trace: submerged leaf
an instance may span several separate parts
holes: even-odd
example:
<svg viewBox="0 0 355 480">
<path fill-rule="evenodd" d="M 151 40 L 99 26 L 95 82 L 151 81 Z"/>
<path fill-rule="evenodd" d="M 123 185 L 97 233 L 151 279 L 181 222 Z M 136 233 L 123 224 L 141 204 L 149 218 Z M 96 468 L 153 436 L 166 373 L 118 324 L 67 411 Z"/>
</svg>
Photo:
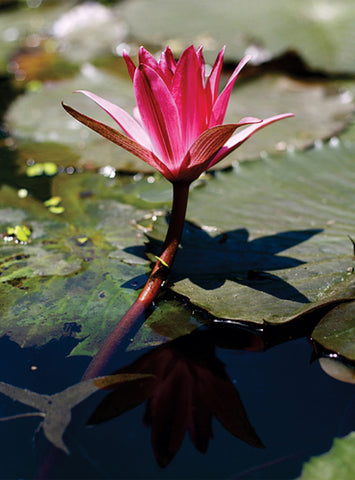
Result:
<svg viewBox="0 0 355 480">
<path fill-rule="evenodd" d="M 140 374 L 117 374 L 104 377 L 100 377 L 80 382 L 68 388 L 61 392 L 50 395 L 38 393 L 2 382 L 0 382 L 0 392 L 16 402 L 20 402 L 33 408 L 39 411 L 16 415 L 11 417 L 0 418 L 0 421 L 4 421 L 23 417 L 36 416 L 40 416 L 44 418 L 39 427 L 43 432 L 49 442 L 51 442 L 54 446 L 68 454 L 70 453 L 68 448 L 64 441 L 63 436 L 71 421 L 72 414 L 71 412 L 74 407 L 99 390 L 113 388 L 122 383 L 139 382 L 143 379 L 152 377 L 152 375 Z"/>
</svg>

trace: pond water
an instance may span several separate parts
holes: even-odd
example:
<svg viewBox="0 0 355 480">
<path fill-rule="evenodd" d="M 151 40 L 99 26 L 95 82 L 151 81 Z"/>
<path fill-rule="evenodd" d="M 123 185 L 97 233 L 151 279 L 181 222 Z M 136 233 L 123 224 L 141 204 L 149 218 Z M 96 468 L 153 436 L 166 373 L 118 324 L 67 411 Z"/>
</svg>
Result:
<svg viewBox="0 0 355 480">
<path fill-rule="evenodd" d="M 64 438 L 71 451 L 71 455 L 57 454 L 47 478 L 98 478 L 119 479 L 134 478 L 259 479 L 293 479 L 299 476 L 303 464 L 309 457 L 323 452 L 329 449 L 335 436 L 343 436 L 354 428 L 354 392 L 352 386 L 333 379 L 322 371 L 317 361 L 311 362 L 313 347 L 304 337 L 262 351 L 241 350 L 243 345 L 255 350 L 255 336 L 235 327 L 228 329 L 218 328 L 212 333 L 193 334 L 193 343 L 179 346 L 179 359 L 185 359 L 197 383 L 196 365 L 205 366 L 212 372 L 221 367 L 216 358 L 224 363 L 230 386 L 238 391 L 250 422 L 266 448 L 258 448 L 249 445 L 227 431 L 215 417 L 212 421 L 213 437 L 205 454 L 198 452 L 186 434 L 172 462 L 163 468 L 158 465 L 153 451 L 150 428 L 143 424 L 146 401 L 101 425 L 75 427 L 76 418 L 89 418 L 96 407 L 99 399 L 95 396 L 74 409 L 74 427 L 70 427 Z M 0 360 L 1 381 L 41 393 L 49 394 L 59 392 L 79 380 L 89 361 L 88 357 L 66 357 L 76 342 L 72 337 L 64 337 L 39 349 L 34 348 L 22 349 L 5 337 L 1 339 Z M 30 417 L 0 423 L 2 479 L 33 478 L 34 473 L 53 452 L 41 432 L 34 434 L 42 418 Z M 1 417 L 32 411 L 32 409 L 1 394 Z M 164 429 L 170 421 L 184 422 L 178 403 L 156 412 L 155 423 L 162 417 Z M 189 390 L 192 385 L 172 381 L 173 396 L 169 401 L 174 403 L 174 394 L 187 401 L 182 392 Z M 138 354 L 124 354 L 119 361 L 122 365 L 130 364 Z M 226 388 L 220 400 L 229 409 L 231 405 Z M 199 425 L 201 436 L 206 435 L 206 422 Z M 165 445 L 154 445 L 161 455 Z M 197 398 L 195 408 L 205 408 Z M 162 361 L 158 356 L 159 368 L 163 368 Z M 131 397 L 127 405 L 135 403 Z M 218 403 L 212 392 L 211 398 Z"/>
</svg>

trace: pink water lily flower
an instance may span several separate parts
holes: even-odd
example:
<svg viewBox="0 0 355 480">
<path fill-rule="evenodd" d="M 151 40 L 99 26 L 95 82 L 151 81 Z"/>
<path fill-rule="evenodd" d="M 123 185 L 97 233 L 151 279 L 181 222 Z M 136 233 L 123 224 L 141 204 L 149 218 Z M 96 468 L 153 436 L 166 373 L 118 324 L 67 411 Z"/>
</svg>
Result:
<svg viewBox="0 0 355 480">
<path fill-rule="evenodd" d="M 143 160 L 156 169 L 170 181 L 190 183 L 230 153 L 257 131 L 266 126 L 281 119 L 294 116 L 290 113 L 273 116 L 263 120 L 253 117 L 242 118 L 238 123 L 223 124 L 232 89 L 239 73 L 250 57 L 244 57 L 232 74 L 222 92 L 218 94 L 224 54 L 224 48 L 219 52 L 210 74 L 206 76 L 202 47 L 196 50 L 193 45 L 184 50 L 177 62 L 170 48 L 165 48 L 158 61 L 142 46 L 139 51 L 139 62 L 137 67 L 126 53 L 124 56 L 133 85 L 137 105 L 133 117 L 120 107 L 88 91 L 79 90 L 95 102 L 113 118 L 122 132 L 86 116 L 66 105 L 63 106 L 72 116 L 100 134 Z M 239 132 L 234 134 L 237 127 L 247 126 Z"/>
</svg>

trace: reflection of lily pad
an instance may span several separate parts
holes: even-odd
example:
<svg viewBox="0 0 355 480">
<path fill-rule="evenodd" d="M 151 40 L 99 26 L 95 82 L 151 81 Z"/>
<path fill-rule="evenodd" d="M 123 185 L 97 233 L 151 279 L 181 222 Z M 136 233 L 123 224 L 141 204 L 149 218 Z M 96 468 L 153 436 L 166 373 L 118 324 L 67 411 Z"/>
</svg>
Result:
<svg viewBox="0 0 355 480">
<path fill-rule="evenodd" d="M 168 42 L 179 50 L 191 43 L 206 44 L 213 50 L 228 44 L 228 56 L 234 60 L 243 56 L 248 48 L 254 47 L 265 60 L 291 49 L 297 51 L 309 64 L 314 69 L 321 69 L 328 72 L 354 72 L 355 64 L 354 47 L 355 15 L 355 6 L 353 0 L 321 0 L 311 3 L 307 0 L 289 0 L 283 3 L 278 0 L 238 2 L 234 0 L 204 0 L 203 4 L 198 0 L 149 0 L 132 0 L 123 4 L 123 13 L 131 32 L 139 42 L 155 43 L 162 46 Z"/>
<path fill-rule="evenodd" d="M 353 247 L 348 237 L 355 234 L 355 222 L 353 208 L 355 173 L 353 157 L 355 150 L 341 146 L 289 155 L 283 159 L 273 158 L 240 164 L 234 171 L 219 174 L 202 189 L 192 191 L 187 217 L 203 227 L 191 227 L 185 229 L 182 245 L 173 268 L 173 290 L 188 297 L 192 302 L 206 309 L 215 316 L 258 323 L 268 322 L 277 323 L 283 322 L 317 305 L 336 299 L 355 296 L 354 276 L 352 272 L 353 258 Z M 161 240 L 162 234 L 158 228 L 150 234 Z"/>
<path fill-rule="evenodd" d="M 117 77 L 90 66 L 83 69 L 81 74 L 73 79 L 44 86 L 41 92 L 29 92 L 17 99 L 12 105 L 6 116 L 6 123 L 18 141 L 55 142 L 64 144 L 80 156 L 76 165 L 104 166 L 109 164 L 118 169 L 133 172 L 152 172 L 151 167 L 135 157 L 114 145 L 72 119 L 60 106 L 60 100 L 64 100 L 80 111 L 98 120 L 117 127 L 113 120 L 95 104 L 80 94 L 71 95 L 72 90 L 85 89 L 94 91 L 131 112 L 135 104 L 132 85 L 129 79 Z M 295 112 L 295 118 L 282 121 L 259 132 L 239 149 L 218 165 L 219 168 L 230 164 L 237 159 L 254 158 L 259 156 L 261 152 L 272 152 L 295 148 L 305 148 L 317 140 L 326 139 L 336 134 L 345 127 L 350 120 L 350 113 L 355 109 L 350 96 L 346 97 L 328 83 L 308 86 L 285 77 L 266 76 L 247 83 L 236 85 L 228 109 L 227 121 L 234 122 L 245 116 L 254 115 L 262 118 L 287 111 Z"/>
</svg>

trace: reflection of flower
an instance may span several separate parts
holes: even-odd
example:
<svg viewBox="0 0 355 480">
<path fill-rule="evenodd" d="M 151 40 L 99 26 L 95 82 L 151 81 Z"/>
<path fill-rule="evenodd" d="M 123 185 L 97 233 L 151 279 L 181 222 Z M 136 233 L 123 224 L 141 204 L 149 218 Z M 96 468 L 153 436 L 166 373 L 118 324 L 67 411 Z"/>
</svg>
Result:
<svg viewBox="0 0 355 480">
<path fill-rule="evenodd" d="M 139 64 L 137 68 L 127 54 L 124 55 L 133 84 L 137 105 L 134 111 L 135 119 L 118 106 L 88 91 L 81 91 L 95 102 L 112 117 L 125 134 L 83 115 L 69 106 L 63 107 L 78 120 L 120 146 L 134 154 L 158 170 L 171 182 L 191 182 L 203 172 L 221 160 L 258 130 L 278 120 L 291 116 L 293 114 L 282 114 L 263 120 L 253 117 L 246 117 L 236 124 L 223 124 L 226 111 L 233 86 L 240 71 L 250 57 L 245 57 L 236 68 L 222 92 L 218 95 L 219 85 L 224 54 L 224 48 L 220 51 L 210 74 L 206 81 L 204 60 L 201 47 L 197 51 L 191 45 L 182 54 L 177 63 L 169 47 L 164 50 L 158 61 L 142 46 L 139 52 Z M 237 127 L 251 124 L 239 133 L 232 135 Z"/>
<path fill-rule="evenodd" d="M 203 337 L 192 334 L 178 339 L 151 351 L 117 373 L 136 373 L 153 374 L 156 378 L 154 383 L 150 380 L 130 385 L 120 385 L 104 399 L 92 416 L 89 423 L 94 424 L 113 418 L 147 400 L 144 422 L 152 428 L 152 444 L 159 465 L 166 466 L 177 452 L 187 430 L 195 447 L 201 452 L 206 452 L 212 433 L 212 419 L 214 415 L 224 427 L 235 436 L 255 447 L 262 447 L 263 445 L 249 422 L 238 392 L 227 376 L 223 363 L 215 357 L 213 344 Z"/>
</svg>

